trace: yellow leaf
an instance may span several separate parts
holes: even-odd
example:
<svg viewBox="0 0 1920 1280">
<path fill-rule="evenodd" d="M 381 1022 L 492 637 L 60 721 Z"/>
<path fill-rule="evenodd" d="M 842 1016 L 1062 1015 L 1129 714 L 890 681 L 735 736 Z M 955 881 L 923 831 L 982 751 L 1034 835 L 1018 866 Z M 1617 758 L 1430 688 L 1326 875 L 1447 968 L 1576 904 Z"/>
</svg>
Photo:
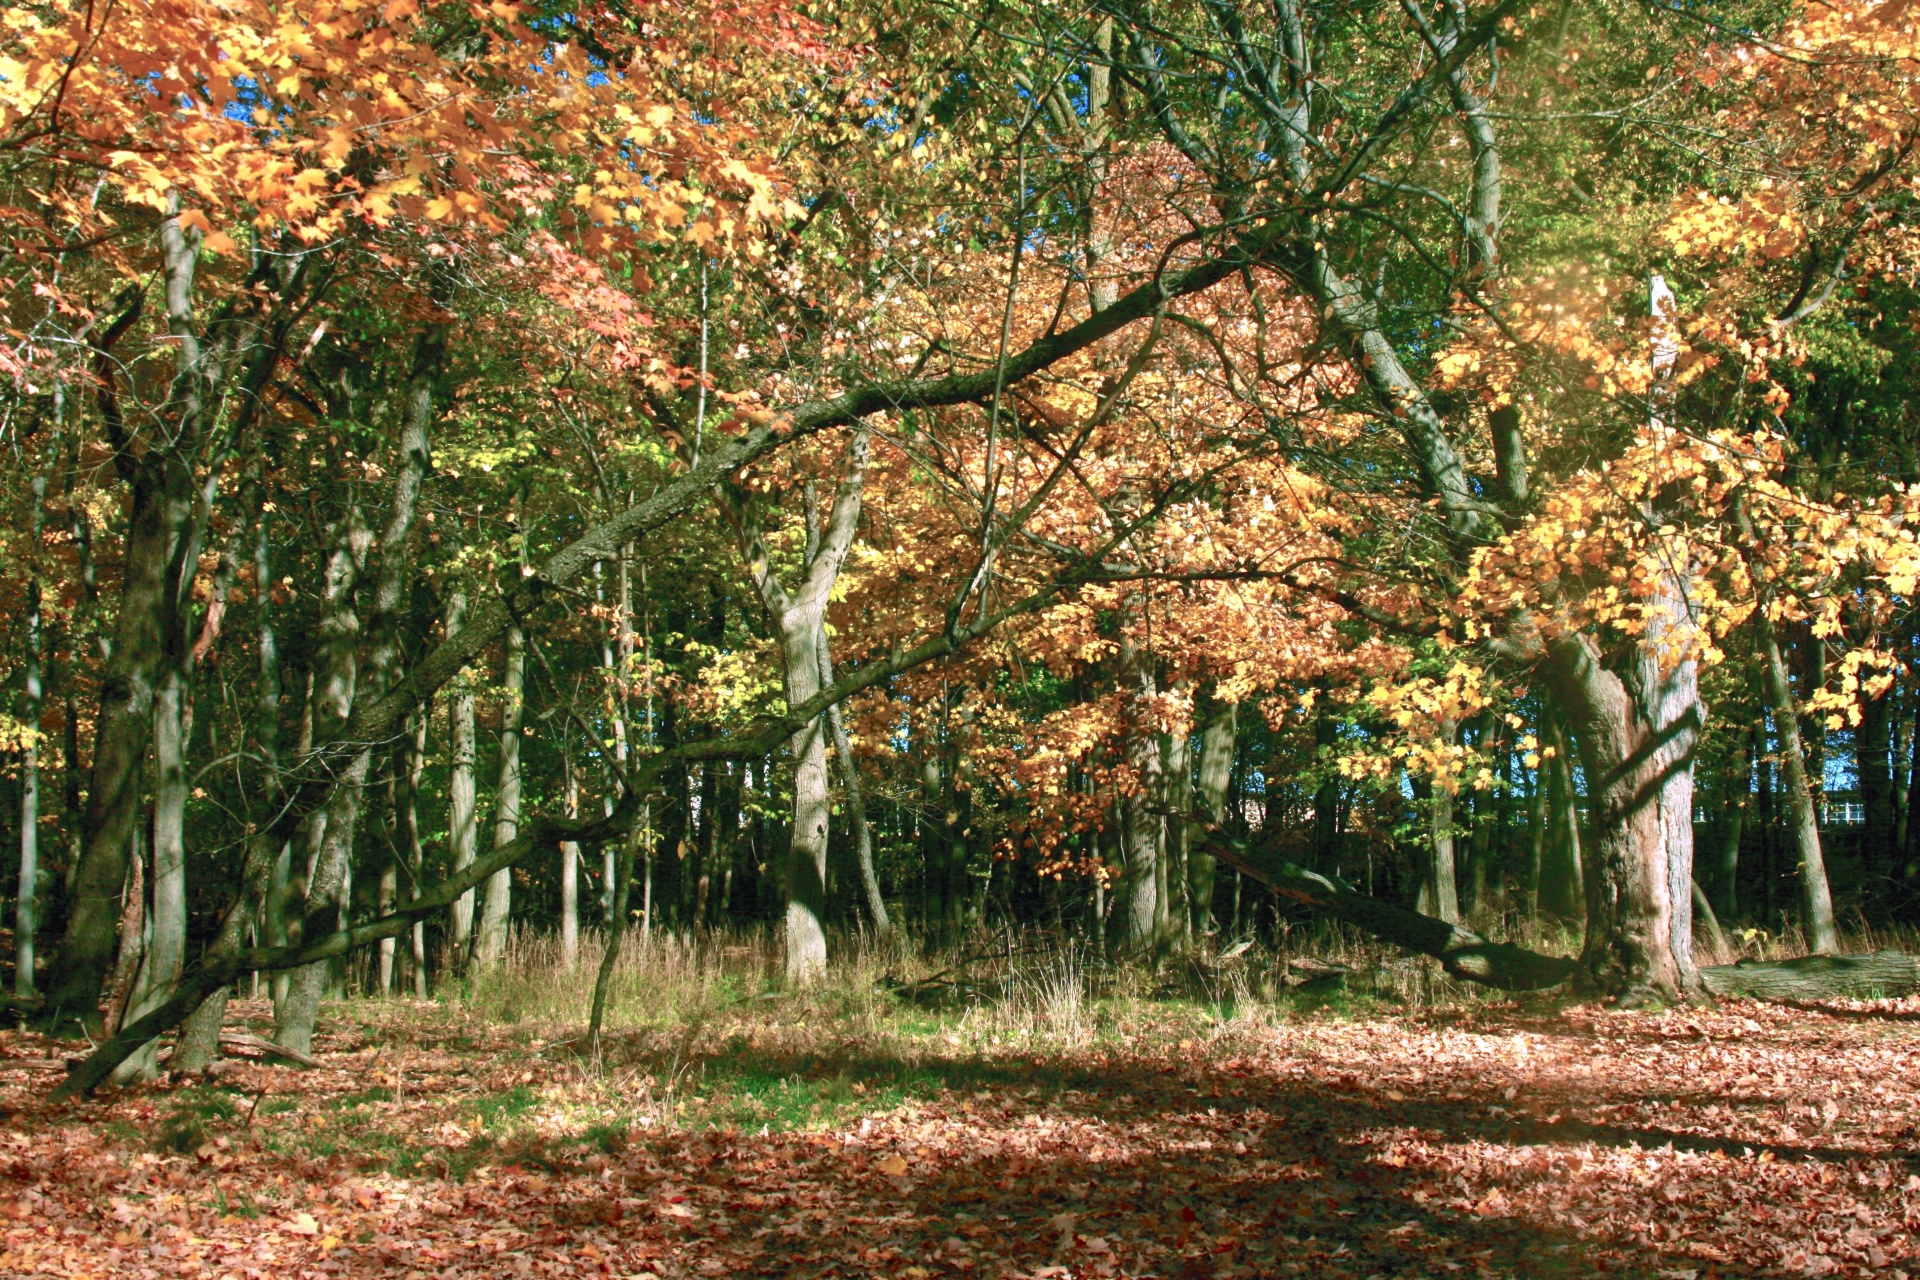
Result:
<svg viewBox="0 0 1920 1280">
<path fill-rule="evenodd" d="M 903 1158 L 896 1154 L 891 1155 L 875 1164 L 876 1171 L 891 1177 L 898 1177 L 907 1175 L 909 1166 Z"/>
<path fill-rule="evenodd" d="M 283 1223 L 283 1229 L 291 1234 L 311 1236 L 318 1234 L 319 1228 L 318 1222 L 310 1212 L 303 1211 L 294 1215 Z"/>
<path fill-rule="evenodd" d="M 431 220 L 444 220 L 452 214 L 454 207 L 453 201 L 446 197 L 436 197 L 427 202 L 426 215 Z"/>
</svg>

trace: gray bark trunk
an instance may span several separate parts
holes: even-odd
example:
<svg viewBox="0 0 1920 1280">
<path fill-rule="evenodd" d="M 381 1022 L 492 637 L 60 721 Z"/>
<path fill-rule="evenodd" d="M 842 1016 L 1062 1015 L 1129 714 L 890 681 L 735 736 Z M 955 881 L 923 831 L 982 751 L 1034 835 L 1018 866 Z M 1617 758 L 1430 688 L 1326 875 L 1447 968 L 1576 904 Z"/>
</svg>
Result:
<svg viewBox="0 0 1920 1280">
<path fill-rule="evenodd" d="M 1597 646 L 1584 635 L 1564 635 L 1548 644 L 1545 668 L 1557 702 L 1570 722 L 1588 782 L 1594 841 L 1586 851 L 1587 930 L 1577 982 L 1586 989 L 1634 1004 L 1651 999 L 1679 999 L 1686 991 L 1673 951 L 1668 848 L 1655 797 L 1660 785 L 1648 762 L 1655 745 L 1648 741 L 1647 720 L 1623 680 L 1600 664 Z"/>
<path fill-rule="evenodd" d="M 1157 728 L 1148 720 L 1148 709 L 1157 691 L 1151 660 L 1129 640 L 1121 641 L 1120 674 L 1129 695 L 1129 712 L 1125 732 L 1125 754 L 1133 775 L 1133 791 L 1118 798 L 1124 872 L 1120 888 L 1123 923 L 1122 948 L 1136 954 L 1152 953 L 1158 941 L 1156 927 L 1160 923 L 1165 873 L 1160 856 L 1162 818 L 1153 810 L 1162 791 L 1163 773 Z"/>
<path fill-rule="evenodd" d="M 524 697 L 525 637 L 523 629 L 515 626 L 507 632 L 505 690 L 500 737 L 500 759 L 496 800 L 493 848 L 505 848 L 517 838 L 520 820 L 521 788 L 520 754 Z M 504 957 L 509 929 L 512 886 L 512 870 L 503 868 L 487 882 L 476 960 L 483 966 L 497 965 Z"/>
<path fill-rule="evenodd" d="M 820 692 L 822 674 L 827 668 L 824 621 L 828 597 L 858 528 L 868 439 L 862 431 L 849 443 L 846 471 L 824 530 L 816 530 L 812 512 L 808 512 L 808 553 L 799 589 L 789 593 L 772 567 L 756 511 L 744 494 L 731 494 L 729 505 L 747 567 L 782 649 L 788 707 L 800 706 Z M 786 927 L 786 971 L 790 981 L 809 984 L 824 973 L 827 957 L 825 930 L 827 830 L 830 802 L 825 754 L 825 727 L 820 716 L 794 734 L 789 744 L 796 763 L 793 819 L 788 861 Z"/>
<path fill-rule="evenodd" d="M 875 933 L 883 939 L 891 934 L 892 927 L 883 898 L 874 859 L 872 832 L 865 809 L 863 788 L 840 707 L 837 703 L 829 710 L 827 718 L 837 761 L 839 765 L 849 818 L 855 838 L 856 852 L 863 895 Z M 823 683 L 830 685 L 834 678 L 827 639 L 823 634 L 819 643 Z"/>
<path fill-rule="evenodd" d="M 1780 743 L 1780 763 L 1798 861 L 1802 921 L 1811 952 L 1830 955 L 1839 949 L 1831 894 L 1826 871 L 1816 806 L 1807 771 L 1806 758 L 1787 670 L 1765 603 L 1753 613 L 1768 697 Z"/>
<path fill-rule="evenodd" d="M 1230 780 L 1237 734 L 1237 703 L 1215 702 L 1203 728 L 1197 784 L 1199 808 L 1215 825 L 1224 821 L 1226 797 Z M 1187 824 L 1189 903 L 1194 934 L 1204 935 L 1215 931 L 1212 910 L 1215 888 L 1216 863 L 1193 823 Z"/>
<path fill-rule="evenodd" d="M 477 850 L 476 799 L 474 772 L 476 736 L 474 695 L 464 687 L 456 689 L 450 701 L 449 714 L 450 727 L 449 838 L 452 871 L 458 872 L 473 864 Z M 469 890 L 458 898 L 451 909 L 451 958 L 456 965 L 463 965 L 471 947 L 475 895 Z M 456 585 L 449 593 L 445 629 L 449 639 L 458 634 L 466 618 L 465 586 Z"/>
</svg>

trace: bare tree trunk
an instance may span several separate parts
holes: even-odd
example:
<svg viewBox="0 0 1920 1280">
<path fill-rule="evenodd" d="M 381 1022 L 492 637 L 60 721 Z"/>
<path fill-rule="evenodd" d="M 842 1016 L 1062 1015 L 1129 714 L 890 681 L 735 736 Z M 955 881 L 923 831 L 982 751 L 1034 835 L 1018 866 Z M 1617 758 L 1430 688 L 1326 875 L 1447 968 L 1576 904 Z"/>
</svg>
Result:
<svg viewBox="0 0 1920 1280">
<path fill-rule="evenodd" d="M 1809 948 L 1814 954 L 1832 954 L 1839 948 L 1819 829 L 1817 809 L 1807 772 L 1806 759 L 1789 678 L 1771 620 L 1764 604 L 1753 613 L 1770 705 L 1780 742 L 1780 764 L 1799 865 L 1802 922 L 1807 931 Z"/>
<path fill-rule="evenodd" d="M 1895 796 L 1890 758 L 1896 697 L 1891 690 L 1879 698 L 1863 696 L 1862 719 L 1856 738 L 1856 764 L 1864 815 L 1861 837 L 1862 868 L 1866 887 L 1866 908 L 1876 920 L 1885 921 L 1895 844 Z"/>
<path fill-rule="evenodd" d="M 145 953 L 146 899 L 144 833 L 137 824 L 130 834 L 132 846 L 127 857 L 127 878 L 116 928 L 117 952 L 107 988 L 107 1009 L 103 1024 L 108 1034 L 116 1032 L 126 1022 L 125 1014 Z"/>
<path fill-rule="evenodd" d="M 1154 810 L 1163 779 L 1157 729 L 1148 718 L 1147 710 L 1157 692 L 1151 660 L 1129 640 L 1121 641 L 1119 668 L 1130 701 L 1125 734 L 1126 760 L 1132 771 L 1134 790 L 1118 798 L 1123 857 L 1122 906 L 1124 911 L 1122 947 L 1130 953 L 1151 953 L 1156 944 L 1156 925 L 1160 921 L 1165 873 L 1160 854 L 1162 820 Z"/>
<path fill-rule="evenodd" d="M 450 728 L 449 837 L 452 870 L 457 873 L 473 863 L 477 849 L 475 774 L 475 703 L 473 694 L 462 686 L 451 697 L 449 711 Z M 471 946 L 475 894 L 470 890 L 457 899 L 451 910 L 451 951 L 454 964 L 463 966 Z M 445 628 L 448 637 L 457 634 L 465 619 L 466 603 L 464 586 L 456 586 L 449 592 Z"/>
<path fill-rule="evenodd" d="M 579 926 L 579 870 L 583 855 L 578 841 L 565 841 L 560 844 L 561 949 L 563 966 L 569 973 L 577 966 Z M 570 819 L 577 819 L 579 815 L 579 787 L 571 756 L 563 756 L 564 786 L 564 815 Z"/>
<path fill-rule="evenodd" d="M 1199 807 L 1216 825 L 1224 821 L 1226 796 L 1232 771 L 1237 732 L 1237 703 L 1215 700 L 1203 728 L 1197 780 Z M 1192 930 L 1196 936 L 1214 932 L 1212 910 L 1215 888 L 1216 862 L 1191 822 L 1187 830 L 1189 902 Z"/>
<path fill-rule="evenodd" d="M 1655 795 L 1659 786 L 1648 762 L 1656 746 L 1647 739 L 1649 718 L 1637 707 L 1626 682 L 1600 664 L 1597 646 L 1585 635 L 1559 636 L 1548 645 L 1545 668 L 1557 702 L 1570 721 L 1588 781 L 1594 838 L 1586 856 L 1587 932 L 1576 981 L 1581 987 L 1635 1004 L 1651 999 L 1679 999 L 1686 991 L 1673 951 L 1668 848 Z"/>
<path fill-rule="evenodd" d="M 153 829 L 153 875 L 147 951 L 139 996 L 127 1012 L 125 1021 L 136 1020 L 168 999 L 185 963 L 186 883 L 184 818 L 188 787 L 186 774 L 187 726 L 189 719 L 187 680 L 177 669 L 165 671 L 154 694 L 152 742 L 155 771 Z M 150 1042 L 123 1061 L 113 1078 L 116 1084 L 152 1079 L 157 1073 L 157 1044 Z"/>
<path fill-rule="evenodd" d="M 515 625 L 507 632 L 505 690 L 500 737 L 500 755 L 493 848 L 504 848 L 517 838 L 520 816 L 521 788 L 520 753 L 524 701 L 525 637 L 523 629 Z M 488 881 L 477 954 L 478 963 L 486 968 L 498 964 L 504 956 L 509 926 L 512 885 L 511 869 L 502 869 Z"/>
<path fill-rule="evenodd" d="M 875 864 L 871 826 L 868 819 L 858 765 L 854 757 L 840 707 L 836 703 L 827 713 L 836 759 L 839 765 L 849 818 L 855 839 L 857 860 L 863 895 L 876 935 L 885 939 L 893 930 L 882 895 Z M 823 633 L 819 641 L 822 685 L 831 685 L 834 677 L 827 639 Z"/>
<path fill-rule="evenodd" d="M 1460 919 L 1456 861 L 1455 794 L 1444 785 L 1432 784 L 1429 791 L 1427 816 L 1429 864 L 1425 872 L 1417 899 L 1417 911 L 1456 925 Z M 1457 741 L 1458 727 L 1450 721 L 1442 724 L 1442 739 L 1451 745 Z"/>
<path fill-rule="evenodd" d="M 261 765 L 257 807 L 248 809 L 248 837 L 242 875 L 243 890 L 230 909 L 211 948 L 211 954 L 230 955 L 241 947 L 249 921 L 274 911 L 270 898 L 274 878 L 287 870 L 291 851 L 284 841 L 276 842 L 269 828 L 280 796 L 279 763 L 279 719 L 282 688 L 280 655 L 273 625 L 271 559 L 264 454 L 256 449 L 250 480 L 253 496 L 253 576 L 258 638 L 259 690 L 254 707 L 253 744 Z M 224 985 L 206 997 L 182 1027 L 169 1070 L 176 1076 L 202 1071 L 215 1059 L 230 988 Z M 284 986 L 275 994 L 284 1001 Z"/>
<path fill-rule="evenodd" d="M 39 868 L 39 749 L 37 737 L 30 737 L 20 753 L 20 822 L 18 887 L 15 917 L 15 960 L 14 995 L 24 999 L 35 995 L 35 946 Z M 23 719 L 31 734 L 38 735 L 43 701 L 41 658 L 42 637 L 40 588 L 37 574 L 29 581 L 25 625 L 25 655 Z M 45 477 L 34 477 L 34 530 L 36 544 L 42 520 Z"/>
<path fill-rule="evenodd" d="M 1724 772 L 1726 790 L 1723 798 L 1719 864 L 1716 877 L 1721 896 L 1720 914 L 1730 921 L 1736 920 L 1738 913 L 1738 880 L 1740 851 L 1747 813 L 1752 803 L 1751 764 L 1748 751 L 1750 732 L 1744 730 L 1734 736 Z"/>
<path fill-rule="evenodd" d="M 409 899 L 418 900 L 424 888 L 424 861 L 418 809 L 421 776 L 424 770 L 430 714 L 428 708 L 423 706 L 415 710 L 412 739 L 406 760 L 406 787 L 402 818 L 405 835 L 405 852 L 411 873 Z M 429 993 L 424 919 L 415 919 L 410 928 L 410 959 L 414 997 L 420 1000 L 428 999 Z"/>
<path fill-rule="evenodd" d="M 1640 663 L 1635 698 L 1649 715 L 1651 781 L 1666 855 L 1671 949 L 1682 992 L 1697 992 L 1699 980 L 1692 954 L 1692 926 L 1694 874 L 1694 753 L 1701 725 L 1696 662 L 1690 657 L 1671 663 L 1669 649 L 1686 641 L 1677 638 L 1688 624 L 1685 570 L 1662 584 L 1662 591 L 1650 600 L 1646 634 L 1640 648 Z"/>
<path fill-rule="evenodd" d="M 746 564 L 782 649 L 788 706 L 799 706 L 820 692 L 822 672 L 828 669 L 824 645 L 824 617 L 829 594 L 858 529 L 868 437 L 860 431 L 849 444 L 845 473 L 825 528 L 820 528 L 810 500 L 807 515 L 808 552 L 801 586 L 790 594 L 773 571 L 757 513 L 750 498 L 738 493 L 729 495 L 728 512 L 734 523 Z M 825 931 L 827 831 L 830 803 L 825 755 L 825 727 L 818 718 L 793 735 L 789 746 L 796 761 L 793 820 L 788 862 L 786 928 L 786 971 L 791 982 L 811 983 L 824 972 L 827 956 Z"/>
<path fill-rule="evenodd" d="M 1164 842 L 1161 910 L 1155 952 L 1162 957 L 1187 954 L 1191 944 L 1188 867 L 1189 845 L 1188 823 L 1163 819 L 1161 826 Z M 1190 811 L 1193 802 L 1190 761 L 1190 733 L 1168 735 L 1163 752 L 1164 807 L 1177 813 Z"/>
</svg>

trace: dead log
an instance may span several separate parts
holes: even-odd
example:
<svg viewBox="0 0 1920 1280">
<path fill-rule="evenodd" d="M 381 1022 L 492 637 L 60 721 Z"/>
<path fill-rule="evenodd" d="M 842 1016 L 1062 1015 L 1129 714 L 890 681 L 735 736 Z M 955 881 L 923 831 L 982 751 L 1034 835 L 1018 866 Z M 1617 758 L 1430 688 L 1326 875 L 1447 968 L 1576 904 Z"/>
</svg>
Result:
<svg viewBox="0 0 1920 1280">
<path fill-rule="evenodd" d="M 1743 961 L 1730 965 L 1701 968 L 1702 981 L 1711 994 L 1725 998 L 1747 998 L 1779 1002 L 1816 1001 L 1834 999 L 1897 998 L 1920 993 L 1920 959 L 1902 952 L 1887 950 L 1864 956 L 1817 955 L 1776 962 Z"/>
<path fill-rule="evenodd" d="M 1365 895 L 1337 877 L 1315 872 L 1283 860 L 1260 869 L 1248 859 L 1246 846 L 1213 833 L 1203 837 L 1203 846 L 1222 863 L 1268 889 L 1274 895 L 1361 928 L 1384 942 L 1435 958 L 1451 976 L 1508 991 L 1541 990 L 1562 984 L 1574 973 L 1577 964 L 1573 959 L 1549 956 L 1506 943 L 1493 943 L 1468 929 Z"/>
</svg>

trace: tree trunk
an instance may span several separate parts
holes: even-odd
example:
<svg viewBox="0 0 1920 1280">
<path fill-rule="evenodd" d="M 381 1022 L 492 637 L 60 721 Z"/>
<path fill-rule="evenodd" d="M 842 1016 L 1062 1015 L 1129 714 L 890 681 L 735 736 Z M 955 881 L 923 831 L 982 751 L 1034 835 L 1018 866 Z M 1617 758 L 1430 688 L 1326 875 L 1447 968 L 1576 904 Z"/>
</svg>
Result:
<svg viewBox="0 0 1920 1280">
<path fill-rule="evenodd" d="M 1215 700 L 1203 730 L 1197 783 L 1199 808 L 1215 825 L 1224 821 L 1226 796 L 1232 769 L 1237 731 L 1237 703 Z M 1216 862 L 1191 822 L 1187 831 L 1189 899 L 1193 930 L 1197 936 L 1214 932 L 1212 914 L 1215 886 Z"/>
<path fill-rule="evenodd" d="M 1692 919 L 1694 872 L 1694 754 L 1701 725 L 1696 662 L 1690 656 L 1671 662 L 1672 650 L 1687 643 L 1687 575 L 1684 571 L 1662 582 L 1661 592 L 1648 601 L 1647 631 L 1639 650 L 1639 667 L 1633 691 L 1636 704 L 1646 712 L 1649 728 L 1651 786 L 1655 787 L 1654 804 L 1665 850 L 1671 950 L 1682 993 L 1696 992 L 1700 985 L 1692 954 Z"/>
<path fill-rule="evenodd" d="M 1891 691 L 1878 698 L 1863 695 L 1862 720 L 1857 733 L 1856 762 L 1864 819 L 1860 840 L 1866 909 L 1875 921 L 1885 921 L 1895 842 L 1895 797 L 1890 760 L 1895 699 Z"/>
<path fill-rule="evenodd" d="M 402 818 L 405 834 L 405 852 L 411 873 L 408 899 L 417 901 L 424 889 L 424 853 L 419 820 L 418 804 L 421 778 L 424 770 L 430 714 L 427 707 L 420 707 L 414 714 L 412 739 L 406 759 L 406 784 Z M 415 919 L 410 928 L 410 961 L 414 997 L 420 1000 L 428 999 L 429 991 L 424 919 Z"/>
<path fill-rule="evenodd" d="M 1660 820 L 1659 779 L 1650 763 L 1658 748 L 1647 729 L 1651 719 L 1637 707 L 1625 681 L 1601 665 L 1597 647 L 1589 637 L 1577 634 L 1560 636 L 1548 644 L 1545 667 L 1557 701 L 1574 730 L 1589 788 L 1593 836 L 1586 860 L 1587 932 L 1576 982 L 1585 989 L 1636 1004 L 1651 999 L 1679 999 L 1686 991 L 1673 951 L 1667 834 Z"/>
<path fill-rule="evenodd" d="M 38 576 L 29 580 L 25 624 L 25 654 L 23 720 L 30 735 L 20 754 L 20 822 L 18 884 L 15 918 L 15 960 L 14 995 L 24 1000 L 36 995 L 35 968 L 39 866 L 39 752 L 38 737 L 43 699 L 41 659 L 41 603 Z M 45 478 L 35 476 L 34 530 L 37 542 L 44 500 Z"/>
<path fill-rule="evenodd" d="M 583 856 L 579 842 L 567 841 L 560 845 L 561 949 L 563 968 L 571 973 L 577 965 L 579 927 L 579 871 Z M 571 756 L 563 756 L 564 815 L 571 820 L 579 817 L 579 787 Z"/>
<path fill-rule="evenodd" d="M 824 622 L 829 595 L 858 529 L 868 445 L 866 432 L 857 432 L 848 446 L 845 473 L 824 529 L 818 524 L 810 483 L 807 490 L 807 552 L 800 586 L 790 594 L 772 569 L 755 501 L 737 490 L 727 493 L 727 513 L 735 525 L 744 560 L 782 650 L 788 707 L 803 705 L 821 690 L 822 673 L 828 669 Z M 786 927 L 786 970 L 790 981 L 806 985 L 824 974 L 827 956 L 825 929 L 828 819 L 830 808 L 822 717 L 801 728 L 789 741 L 796 764 L 793 819 L 788 861 Z"/>
<path fill-rule="evenodd" d="M 1798 858 L 1802 922 L 1807 932 L 1809 948 L 1816 954 L 1831 954 L 1838 949 L 1831 894 L 1826 872 L 1815 799 L 1809 777 L 1788 672 L 1764 601 L 1753 615 L 1768 698 L 1780 744 L 1780 766 Z"/>
<path fill-rule="evenodd" d="M 1426 787 L 1429 862 L 1422 880 L 1416 903 L 1418 911 L 1449 923 L 1458 923 L 1460 918 L 1456 866 L 1455 795 L 1448 785 L 1436 783 Z M 1442 738 L 1450 745 L 1456 742 L 1458 729 L 1450 720 L 1442 725 Z"/>
<path fill-rule="evenodd" d="M 449 837 L 452 870 L 457 873 L 473 863 L 477 849 L 475 774 L 475 696 L 463 686 L 451 695 L 449 711 L 450 728 Z M 451 957 L 453 964 L 463 966 L 471 948 L 474 905 L 474 894 L 470 890 L 455 901 L 451 913 Z M 449 592 L 445 628 L 447 637 L 457 635 L 465 619 L 466 601 L 464 586 L 456 586 Z"/>
<path fill-rule="evenodd" d="M 1723 798 L 1719 864 L 1716 877 L 1722 900 L 1718 913 L 1731 922 L 1738 918 L 1738 882 L 1740 847 L 1744 834 L 1746 816 L 1752 800 L 1751 763 L 1749 754 L 1750 732 L 1743 729 L 1734 739 L 1728 755 L 1725 773 L 1726 790 Z"/>
<path fill-rule="evenodd" d="M 152 908 L 149 920 L 149 938 L 139 998 L 126 1014 L 126 1021 L 137 1019 L 167 1000 L 182 970 L 185 958 L 187 894 L 184 817 L 187 797 L 187 727 L 190 720 L 187 679 L 175 668 L 164 673 L 154 695 L 152 740 L 155 774 L 154 794 Z M 157 1073 L 157 1044 L 150 1042 L 124 1061 L 114 1078 L 117 1084 L 152 1079 Z"/>
<path fill-rule="evenodd" d="M 836 759 L 839 765 L 849 818 L 855 839 L 857 863 L 863 895 L 876 936 L 883 939 L 891 934 L 892 927 L 883 898 L 874 859 L 874 850 L 871 826 L 866 811 L 858 764 L 853 755 L 840 706 L 836 703 L 827 713 Z M 832 684 L 833 674 L 827 638 L 822 634 L 819 647 L 822 666 L 821 678 L 825 684 Z"/>
<path fill-rule="evenodd" d="M 1748 961 L 1701 970 L 1704 984 L 1712 994 L 1725 998 L 1747 998 L 1783 1002 L 1847 999 L 1903 998 L 1920 992 L 1920 959 L 1898 951 L 1885 951 L 1865 956 L 1812 955 L 1788 961 L 1768 963 Z"/>
<path fill-rule="evenodd" d="M 1162 860 L 1164 864 L 1155 951 L 1161 958 L 1188 953 L 1191 945 L 1188 858 L 1190 853 L 1188 823 L 1163 819 L 1160 824 L 1163 839 Z M 1190 758 L 1190 733 L 1169 734 L 1163 742 L 1163 807 L 1177 813 L 1190 811 L 1193 802 Z"/>
<path fill-rule="evenodd" d="M 1151 661 L 1131 640 L 1122 640 L 1120 648 L 1120 677 L 1127 692 L 1129 708 L 1125 732 L 1125 756 L 1132 775 L 1131 789 L 1118 798 L 1123 858 L 1120 908 L 1124 912 L 1121 948 L 1133 954 L 1151 953 L 1156 945 L 1165 875 L 1160 856 L 1162 820 L 1154 810 L 1163 779 L 1157 729 L 1148 714 L 1157 690 Z"/>
<path fill-rule="evenodd" d="M 500 755 L 493 848 L 504 848 L 517 838 L 520 819 L 521 787 L 520 756 L 524 699 L 525 637 L 523 629 L 515 625 L 507 632 L 505 690 L 500 737 Z M 511 869 L 502 869 L 488 881 L 477 958 L 482 967 L 491 967 L 503 960 L 509 927 L 512 878 Z"/>
<path fill-rule="evenodd" d="M 1333 875 L 1338 872 L 1337 821 L 1340 798 L 1340 786 L 1334 763 L 1338 743 L 1337 726 L 1323 695 L 1314 718 L 1315 767 L 1321 774 L 1321 782 L 1315 794 L 1311 852 L 1313 868 Z"/>
</svg>

